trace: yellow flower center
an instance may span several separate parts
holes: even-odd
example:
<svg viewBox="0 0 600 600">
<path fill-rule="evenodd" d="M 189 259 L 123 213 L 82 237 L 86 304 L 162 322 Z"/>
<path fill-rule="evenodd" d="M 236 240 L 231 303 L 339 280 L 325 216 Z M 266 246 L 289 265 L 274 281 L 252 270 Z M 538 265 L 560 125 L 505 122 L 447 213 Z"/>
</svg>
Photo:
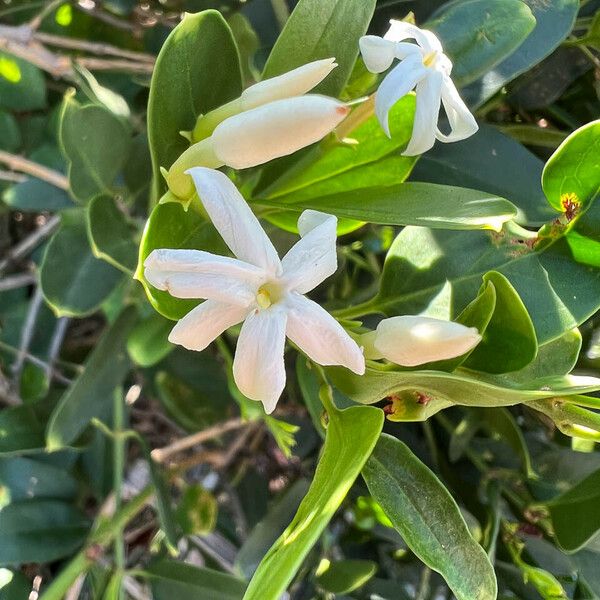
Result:
<svg viewBox="0 0 600 600">
<path fill-rule="evenodd" d="M 268 290 L 263 287 L 261 287 L 258 291 L 256 296 L 256 300 L 258 305 L 261 309 L 266 309 L 270 307 L 272 303 L 270 294 Z"/>
<path fill-rule="evenodd" d="M 264 310 L 281 300 L 285 291 L 279 282 L 275 281 L 271 281 L 262 285 L 257 292 L 256 297 L 256 302 L 259 308 Z"/>
<path fill-rule="evenodd" d="M 434 63 L 435 62 L 437 57 L 437 53 L 436 51 L 432 51 L 427 54 L 423 57 L 423 63 L 425 67 L 431 67 Z"/>
</svg>

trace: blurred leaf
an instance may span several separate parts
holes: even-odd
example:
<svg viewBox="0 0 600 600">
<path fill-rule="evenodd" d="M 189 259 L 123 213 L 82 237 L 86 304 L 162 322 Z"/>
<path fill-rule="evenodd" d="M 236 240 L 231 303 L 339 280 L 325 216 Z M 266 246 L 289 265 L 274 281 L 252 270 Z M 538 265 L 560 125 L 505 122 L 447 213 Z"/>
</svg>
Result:
<svg viewBox="0 0 600 600">
<path fill-rule="evenodd" d="M 42 399 L 48 393 L 50 385 L 50 379 L 48 374 L 45 369 L 31 363 L 26 363 L 23 367 L 20 380 L 19 391 L 19 395 L 24 402 L 30 402 Z"/>
<path fill-rule="evenodd" d="M 246 85 L 253 83 L 257 79 L 259 79 L 259 73 L 256 68 L 254 61 L 254 57 L 260 46 L 260 40 L 251 23 L 242 12 L 236 12 L 227 17 L 227 21 L 231 29 L 239 51 L 240 57 L 240 65 L 242 73 L 242 78 Z"/>
<path fill-rule="evenodd" d="M 185 14 L 184 18 L 172 31 L 162 47 L 153 72 L 148 109 L 148 133 L 157 197 L 166 189 L 159 168 L 168 168 L 190 144 L 178 132 L 193 129 L 197 117 L 239 96 L 242 90 L 238 52 L 230 28 L 218 11 L 209 10 L 194 14 Z"/>
<path fill-rule="evenodd" d="M 386 434 L 382 434 L 371 456 L 363 468 L 363 474 L 369 490 L 413 552 L 428 566 L 442 575 L 458 600 L 496 600 L 497 586 L 494 571 L 483 548 L 472 538 L 456 503 L 448 491 L 435 475 L 411 451 L 404 443 Z"/>
<path fill-rule="evenodd" d="M 98 105 L 79 105 L 69 92 L 64 98 L 60 121 L 60 142 L 62 151 L 69 162 L 68 173 L 71 193 L 79 202 L 86 203 L 99 194 L 111 193 L 115 179 L 122 169 L 128 156 L 131 140 L 129 131 L 122 121 L 107 109 Z"/>
<path fill-rule="evenodd" d="M 285 25 L 267 60 L 263 73 L 263 78 L 273 77 L 312 61 L 331 57 L 335 57 L 339 66 L 313 91 L 335 97 L 342 91 L 351 73 L 359 51 L 358 44 L 359 38 L 365 34 L 375 8 L 376 0 L 300 0 Z"/>
<path fill-rule="evenodd" d="M 111 577 L 109 582 L 104 591 L 102 598 L 102 600 L 122 600 L 122 587 L 123 573 L 119 571 L 115 571 Z"/>
<path fill-rule="evenodd" d="M 86 361 L 84 371 L 71 385 L 61 398 L 48 423 L 47 432 L 47 445 L 49 449 L 61 448 L 73 442 L 86 427 L 92 418 L 104 419 L 110 414 L 114 391 L 122 382 L 130 369 L 130 362 L 125 349 L 126 340 L 137 318 L 136 308 L 130 307 L 125 309 L 116 321 L 105 331 Z"/>
<path fill-rule="evenodd" d="M 45 399 L 34 403 L 5 408 L 0 413 L 0 456 L 8 456 L 25 452 L 40 451 L 45 449 L 45 429 L 48 417 L 53 409 L 53 403 Z"/>
<path fill-rule="evenodd" d="M 30 178 L 25 181 L 12 186 L 5 190 L 2 196 L 3 201 L 12 209 L 27 212 L 41 212 L 48 211 L 52 212 L 61 210 L 64 208 L 74 207 L 74 203 L 65 191 L 37 178 Z"/>
<path fill-rule="evenodd" d="M 102 106 L 117 116 L 126 119 L 130 117 L 130 109 L 123 97 L 116 93 L 112 90 L 99 84 L 95 77 L 86 68 L 82 66 L 76 61 L 73 61 L 73 67 L 75 75 L 75 80 L 79 88 L 88 98 L 92 102 Z"/>
<path fill-rule="evenodd" d="M 150 367 L 157 363 L 170 353 L 174 349 L 174 345 L 169 342 L 167 338 L 169 333 L 173 327 L 172 321 L 166 319 L 157 313 L 153 312 L 149 317 L 141 320 L 133 329 L 127 341 L 127 350 L 132 360 L 138 365 L 142 367 Z"/>
<path fill-rule="evenodd" d="M 323 573 L 319 573 L 316 578 L 318 585 L 327 591 L 334 594 L 344 594 L 349 593 L 363 586 L 377 572 L 377 564 L 368 560 L 346 559 L 331 563 Z"/>
<path fill-rule="evenodd" d="M 0 108 L 20 112 L 24 112 L 42 109 L 46 107 L 46 88 L 43 72 L 31 63 L 6 52 L 0 51 Z"/>
<path fill-rule="evenodd" d="M 2 532 L 2 545 L 0 545 L 0 564 L 47 563 L 72 554 L 84 541 L 90 526 L 89 521 L 72 505 L 58 500 L 34 499 L 11 503 L 0 510 L 0 528 Z"/>
<path fill-rule="evenodd" d="M 436 13 L 434 20 L 426 22 L 427 28 L 433 30 L 441 39 L 444 49 L 454 64 L 452 77 L 456 84 L 461 87 L 483 75 L 515 51 L 534 29 L 536 22 L 531 10 L 526 3 L 519 0 L 462 0 L 448 3 Z"/>
<path fill-rule="evenodd" d="M 72 209 L 61 214 L 61 226 L 49 242 L 41 265 L 40 282 L 45 299 L 53 309 L 57 316 L 81 316 L 95 312 L 114 290 L 123 277 L 122 273 L 104 261 L 97 259 L 93 254 L 89 244 L 86 228 L 85 212 L 81 209 Z"/>
<path fill-rule="evenodd" d="M 244 600 L 278 600 L 292 579 L 310 550 L 343 500 L 375 444 L 383 425 L 383 412 L 372 407 L 353 407 L 339 412 L 330 401 L 328 405 L 329 422 L 325 441 L 313 481 L 292 522 L 262 560 L 250 583 Z"/>
<path fill-rule="evenodd" d="M 556 149 L 565 139 L 568 135 L 563 131 L 552 128 L 543 128 L 536 125 L 512 124 L 510 125 L 504 125 L 498 128 L 502 133 L 523 144 L 547 148 Z"/>
<path fill-rule="evenodd" d="M 115 200 L 109 196 L 98 196 L 90 201 L 87 210 L 87 230 L 91 246 L 95 256 L 104 260 L 128 274 L 132 274 L 136 267 L 137 261 L 137 246 L 134 240 L 134 230 L 127 222 L 127 218 L 119 208 Z"/>
<path fill-rule="evenodd" d="M 217 502 L 214 496 L 200 485 L 195 484 L 186 488 L 176 511 L 176 517 L 185 535 L 205 535 L 211 532 L 214 528 L 216 524 L 218 508 Z"/>
<path fill-rule="evenodd" d="M 0 111 L 0 149 L 9 152 L 14 152 L 18 150 L 22 143 L 21 133 L 17 122 L 15 118 L 11 113 L 1 110 Z"/>
<path fill-rule="evenodd" d="M 0 568 L 0 600 L 22 600 L 28 597 L 31 591 L 31 583 L 24 574 L 18 571 L 11 571 L 7 569 Z"/>
<path fill-rule="evenodd" d="M 181 562 L 162 560 L 150 565 L 143 575 L 149 580 L 154 600 L 172 600 L 176 597 L 183 598 L 193 598 L 196 600 L 242 600 L 246 586 L 243 581 L 232 576 L 209 569 L 196 567 Z"/>
</svg>

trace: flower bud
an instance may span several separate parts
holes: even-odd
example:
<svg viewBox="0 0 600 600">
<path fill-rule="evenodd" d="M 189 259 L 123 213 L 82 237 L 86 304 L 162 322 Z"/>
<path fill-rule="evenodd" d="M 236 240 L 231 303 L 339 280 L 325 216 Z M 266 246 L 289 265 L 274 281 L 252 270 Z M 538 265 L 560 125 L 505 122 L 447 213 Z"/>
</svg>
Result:
<svg viewBox="0 0 600 600">
<path fill-rule="evenodd" d="M 237 169 L 253 167 L 292 153 L 320 140 L 331 131 L 346 117 L 350 110 L 348 106 L 332 98 L 318 95 L 306 95 L 272 102 L 234 116 L 222 122 L 215 130 L 211 138 L 215 154 L 222 163 Z"/>
<path fill-rule="evenodd" d="M 458 323 L 420 316 L 399 316 L 386 319 L 380 322 L 377 328 L 374 343 L 375 350 L 386 359 L 400 365 L 410 367 L 448 359 L 460 356 L 471 350 L 481 341 L 481 337 L 476 328 L 470 328 Z"/>
</svg>

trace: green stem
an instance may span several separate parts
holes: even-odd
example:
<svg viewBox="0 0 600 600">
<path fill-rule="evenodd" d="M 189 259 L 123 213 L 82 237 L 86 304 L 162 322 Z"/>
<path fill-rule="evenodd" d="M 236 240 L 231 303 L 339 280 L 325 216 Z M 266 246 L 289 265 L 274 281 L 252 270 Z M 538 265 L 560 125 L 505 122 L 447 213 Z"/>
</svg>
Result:
<svg viewBox="0 0 600 600">
<path fill-rule="evenodd" d="M 573 437 L 578 437 L 596 441 L 600 441 L 600 414 L 578 406 L 579 402 L 576 400 L 573 401 L 577 403 L 570 403 L 568 398 L 551 398 L 553 399 L 539 400 L 527 402 L 528 406 L 550 417 L 560 431 L 566 435 Z"/>
<path fill-rule="evenodd" d="M 125 463 L 126 439 L 121 434 L 123 430 L 125 417 L 124 412 L 124 400 L 122 391 L 118 389 L 114 392 L 113 421 L 113 426 L 115 434 L 114 440 L 113 461 L 113 487 L 115 498 L 115 512 L 118 513 L 122 507 L 122 495 L 123 479 Z M 119 528 L 115 533 L 114 550 L 116 567 L 120 570 L 124 570 L 125 566 L 125 554 L 123 534 L 123 528 Z"/>
<path fill-rule="evenodd" d="M 363 316 L 370 313 L 377 312 L 374 307 L 375 305 L 373 298 L 362 303 L 343 309 L 334 310 L 330 312 L 338 319 L 351 319 Z"/>
<path fill-rule="evenodd" d="M 79 576 L 86 573 L 91 567 L 94 561 L 85 550 L 81 550 L 52 582 L 48 588 L 41 595 L 40 600 L 63 600 L 66 593 Z"/>
</svg>

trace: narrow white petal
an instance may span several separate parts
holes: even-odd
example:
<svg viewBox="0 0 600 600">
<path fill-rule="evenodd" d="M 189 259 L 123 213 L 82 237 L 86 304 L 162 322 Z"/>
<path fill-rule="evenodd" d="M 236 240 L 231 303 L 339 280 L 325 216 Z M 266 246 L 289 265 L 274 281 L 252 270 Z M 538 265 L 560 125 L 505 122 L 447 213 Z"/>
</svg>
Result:
<svg viewBox="0 0 600 600">
<path fill-rule="evenodd" d="M 309 94 L 302 96 L 275 101 L 231 117 L 219 124 L 212 135 L 215 153 L 223 163 L 237 169 L 249 168 L 292 153 L 320 140 L 331 131 L 347 116 L 349 109 L 347 105 L 329 97 Z"/>
<path fill-rule="evenodd" d="M 457 323 L 427 317 L 413 316 L 399 316 L 386 319 L 380 322 L 376 331 L 375 348 L 387 359 L 397 364 L 410 367 L 460 356 L 471 350 L 482 340 L 476 328 L 470 328 Z"/>
<path fill-rule="evenodd" d="M 398 101 L 415 87 L 427 74 L 427 70 L 423 65 L 420 55 L 409 56 L 409 57 L 401 62 L 387 75 L 379 87 L 376 94 L 375 101 L 375 112 L 380 123 L 387 136 L 391 137 L 389 125 L 389 111 L 395 104 Z"/>
<path fill-rule="evenodd" d="M 227 329 L 241 322 L 247 315 L 250 309 L 234 305 L 231 305 L 211 300 L 206 300 L 183 317 L 170 332 L 169 341 L 191 350 L 199 351 L 203 350 L 213 341 Z"/>
<path fill-rule="evenodd" d="M 401 42 L 397 42 L 395 45 L 395 58 L 402 60 L 411 56 L 418 56 L 422 59 L 425 54 L 423 50 L 417 45 L 413 43 Z"/>
<path fill-rule="evenodd" d="M 443 81 L 441 91 L 442 101 L 451 129 L 451 133 L 447 135 L 443 134 L 438 128 L 436 135 L 437 139 L 443 142 L 453 142 L 462 140 L 467 138 L 474 134 L 478 131 L 478 125 L 473 115 L 469 110 L 460 96 L 453 82 L 449 77 L 445 77 Z"/>
<path fill-rule="evenodd" d="M 144 276 L 149 283 L 158 289 L 168 291 L 173 297 L 221 300 L 228 303 L 246 306 L 255 300 L 256 291 L 264 281 L 266 277 L 264 270 L 242 261 L 197 250 L 159 249 L 151 252 L 144 262 Z"/>
<path fill-rule="evenodd" d="M 281 75 L 261 81 L 244 90 L 241 96 L 243 110 L 248 110 L 273 101 L 302 95 L 308 92 L 326 78 L 337 65 L 333 57 L 308 63 Z"/>
<path fill-rule="evenodd" d="M 411 156 L 422 154 L 428 150 L 434 145 L 441 101 L 441 87 L 443 75 L 437 71 L 429 69 L 427 76 L 417 85 L 416 92 L 416 108 L 412 136 L 405 150 L 402 154 L 405 156 Z"/>
<path fill-rule="evenodd" d="M 282 260 L 283 273 L 282 277 L 286 282 L 286 287 L 303 294 L 311 290 L 325 279 L 333 274 L 337 269 L 336 236 L 337 217 L 311 210 L 305 210 L 298 220 L 298 228 L 302 237 L 288 252 Z"/>
<path fill-rule="evenodd" d="M 413 24 L 407 22 L 395 20 L 390 20 L 390 27 L 384 37 L 385 40 L 396 42 L 400 42 L 406 39 L 415 39 L 418 44 L 426 53 L 438 51 L 442 52 L 442 46 L 437 36 L 430 31 L 422 29 Z"/>
<path fill-rule="evenodd" d="M 242 326 L 236 349 L 233 367 L 234 379 L 239 389 L 244 395 L 253 400 L 261 401 L 268 415 L 272 412 L 285 386 L 286 377 L 284 359 L 285 333 L 287 318 L 286 312 L 277 307 L 265 310 L 257 310 L 250 313 Z"/>
<path fill-rule="evenodd" d="M 366 67 L 371 73 L 381 73 L 387 70 L 391 65 L 395 57 L 395 51 L 396 45 L 395 43 L 384 39 L 378 36 L 370 35 L 360 37 L 359 44 L 361 54 Z"/>
<path fill-rule="evenodd" d="M 280 261 L 276 250 L 254 214 L 232 181 L 222 172 L 202 167 L 195 167 L 186 172 L 192 176 L 199 197 L 214 225 L 229 248 L 239 259 L 263 268 L 271 273 L 276 273 L 280 271 Z"/>
<path fill-rule="evenodd" d="M 357 344 L 331 315 L 315 302 L 299 294 L 291 293 L 286 300 L 286 305 L 288 310 L 287 327 L 286 332 L 291 341 L 297 345 L 307 356 L 319 364 L 326 366 L 331 365 L 341 365 L 360 375 L 365 373 L 365 360 L 362 352 Z"/>
</svg>

